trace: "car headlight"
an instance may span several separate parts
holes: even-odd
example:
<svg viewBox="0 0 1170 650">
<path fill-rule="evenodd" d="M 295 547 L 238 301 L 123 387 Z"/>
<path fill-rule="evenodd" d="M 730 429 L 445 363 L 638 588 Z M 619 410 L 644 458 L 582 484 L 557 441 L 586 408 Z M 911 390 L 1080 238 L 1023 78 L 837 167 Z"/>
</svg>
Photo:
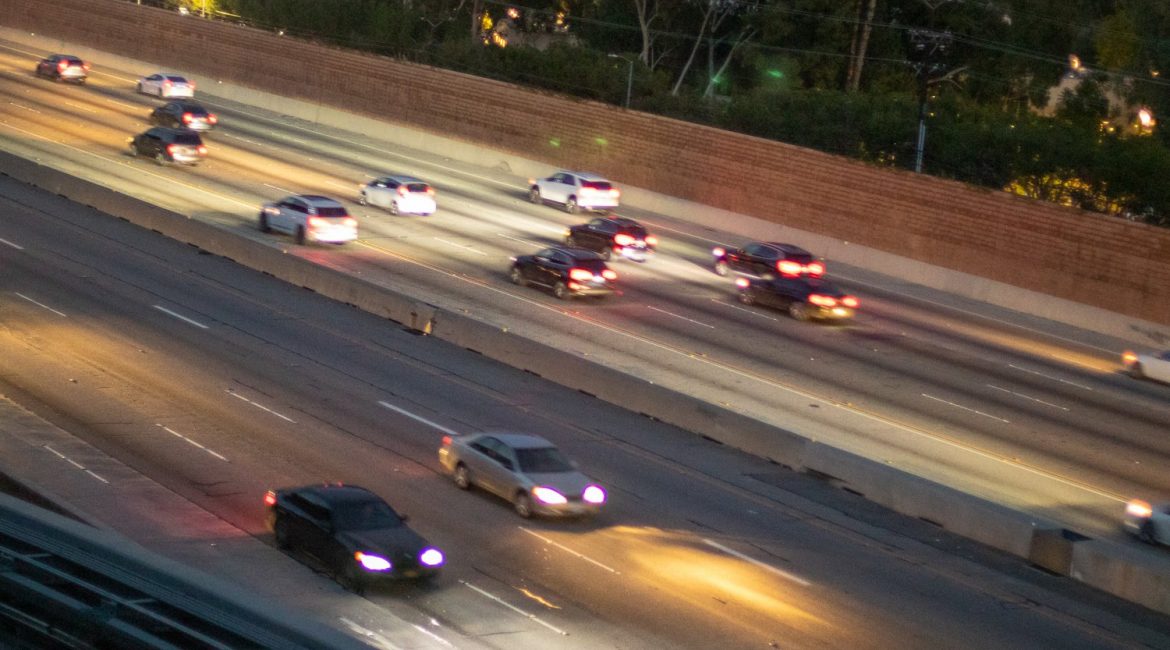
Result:
<svg viewBox="0 0 1170 650">
<path fill-rule="evenodd" d="M 1148 518 L 1152 516 L 1152 508 L 1149 503 L 1138 499 L 1134 499 L 1127 503 L 1126 512 L 1130 516 L 1138 518 Z"/>
<path fill-rule="evenodd" d="M 590 485 L 583 491 L 583 499 L 587 502 L 593 504 L 601 504 L 605 502 L 606 496 L 604 489 L 596 485 Z"/>
<path fill-rule="evenodd" d="M 355 559 L 366 569 L 372 571 L 388 571 L 392 566 L 391 562 L 381 556 L 364 553 L 359 551 L 354 554 Z"/>
<path fill-rule="evenodd" d="M 432 547 L 428 547 L 419 554 L 419 562 L 423 565 L 431 567 L 436 567 L 442 565 L 446 559 L 443 554 L 439 549 Z"/>
<path fill-rule="evenodd" d="M 533 495 L 540 501 L 547 504 L 563 504 L 567 503 L 566 497 L 557 491 L 547 487 L 539 486 L 532 489 Z"/>
</svg>

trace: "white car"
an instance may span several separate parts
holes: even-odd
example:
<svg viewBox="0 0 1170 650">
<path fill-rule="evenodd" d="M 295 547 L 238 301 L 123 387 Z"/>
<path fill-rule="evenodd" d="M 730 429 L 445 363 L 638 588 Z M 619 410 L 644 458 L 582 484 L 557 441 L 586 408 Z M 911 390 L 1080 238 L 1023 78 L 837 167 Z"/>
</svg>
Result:
<svg viewBox="0 0 1170 650">
<path fill-rule="evenodd" d="M 1163 503 L 1152 505 L 1148 502 L 1137 499 L 1127 502 L 1123 525 L 1126 531 L 1136 536 L 1144 542 L 1170 545 L 1170 503 Z"/>
<path fill-rule="evenodd" d="M 194 96 L 196 84 L 179 75 L 168 73 L 156 73 L 140 79 L 137 83 L 137 93 L 153 95 L 164 98 L 178 97 L 183 98 L 190 98 Z"/>
<path fill-rule="evenodd" d="M 1162 382 L 1170 383 L 1170 350 L 1155 354 L 1138 354 L 1131 351 L 1124 351 L 1122 358 L 1123 362 L 1129 374 L 1136 378 L 1146 378 Z"/>
<path fill-rule="evenodd" d="M 416 214 L 428 216 L 436 211 L 436 202 L 434 198 L 434 189 L 427 183 L 414 177 L 399 175 L 391 175 L 374 179 L 360 187 L 359 203 L 363 205 L 373 205 L 387 209 L 393 214 Z"/>
<path fill-rule="evenodd" d="M 264 204 L 259 214 L 259 230 L 266 233 L 274 230 L 292 235 L 299 245 L 310 241 L 341 244 L 357 239 L 357 220 L 351 216 L 341 203 L 328 197 L 313 195 L 292 195 L 278 201 Z"/>
<path fill-rule="evenodd" d="M 562 205 L 567 212 L 575 213 L 582 209 L 586 210 L 609 211 L 618 207 L 621 193 L 609 180 L 592 173 L 567 171 L 560 171 L 549 177 L 541 179 L 529 179 L 529 198 L 531 202 L 538 204 L 549 202 Z"/>
</svg>

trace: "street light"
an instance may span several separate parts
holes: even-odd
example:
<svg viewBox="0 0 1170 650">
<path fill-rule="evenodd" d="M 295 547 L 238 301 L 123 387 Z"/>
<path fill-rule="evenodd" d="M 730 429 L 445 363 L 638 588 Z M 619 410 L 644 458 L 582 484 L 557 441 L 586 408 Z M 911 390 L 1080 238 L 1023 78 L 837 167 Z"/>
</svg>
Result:
<svg viewBox="0 0 1170 650">
<path fill-rule="evenodd" d="M 620 59 L 628 63 L 627 91 L 626 93 L 624 107 L 629 110 L 631 98 L 633 73 L 635 61 L 622 55 L 610 53 L 608 54 L 608 58 Z"/>
</svg>

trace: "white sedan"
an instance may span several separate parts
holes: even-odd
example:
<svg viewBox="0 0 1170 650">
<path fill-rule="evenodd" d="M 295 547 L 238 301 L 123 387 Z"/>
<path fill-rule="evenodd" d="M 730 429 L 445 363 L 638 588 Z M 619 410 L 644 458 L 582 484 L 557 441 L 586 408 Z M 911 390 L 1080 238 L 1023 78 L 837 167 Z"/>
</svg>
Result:
<svg viewBox="0 0 1170 650">
<path fill-rule="evenodd" d="M 178 97 L 183 98 L 190 98 L 194 96 L 196 84 L 179 75 L 167 73 L 156 73 L 140 79 L 137 83 L 137 92 L 141 94 L 148 94 L 166 98 Z"/>
<path fill-rule="evenodd" d="M 1136 378 L 1146 378 L 1162 382 L 1170 383 L 1170 350 L 1155 354 L 1138 354 L 1127 350 L 1123 355 L 1122 360 L 1129 374 Z"/>
<path fill-rule="evenodd" d="M 1143 500 L 1135 499 L 1127 503 L 1123 525 L 1127 531 L 1147 543 L 1158 543 L 1170 546 L 1170 503 L 1151 504 Z"/>
</svg>

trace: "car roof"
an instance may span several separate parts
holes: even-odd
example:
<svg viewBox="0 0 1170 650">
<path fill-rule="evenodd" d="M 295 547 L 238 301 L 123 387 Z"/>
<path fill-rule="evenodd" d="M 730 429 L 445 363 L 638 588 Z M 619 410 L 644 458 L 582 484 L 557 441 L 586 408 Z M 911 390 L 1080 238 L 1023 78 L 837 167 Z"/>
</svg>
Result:
<svg viewBox="0 0 1170 650">
<path fill-rule="evenodd" d="M 331 506 L 349 503 L 361 503 L 373 500 L 382 501 L 382 499 L 372 492 L 359 486 L 342 484 L 317 484 L 294 489 L 289 491 L 295 493 L 307 493 L 318 497 L 323 501 Z"/>
<path fill-rule="evenodd" d="M 205 110 L 203 106 L 195 102 L 187 100 L 177 100 L 168 102 L 168 105 L 175 105 L 181 107 L 185 110 L 195 109 L 198 110 Z"/>
<path fill-rule="evenodd" d="M 561 170 L 559 173 L 571 174 L 583 180 L 592 181 L 607 181 L 610 180 L 598 174 L 590 172 L 575 171 L 569 170 Z"/>
<path fill-rule="evenodd" d="M 549 248 L 563 252 L 578 260 L 603 260 L 600 254 L 590 250 L 564 246 L 550 246 Z"/>
<path fill-rule="evenodd" d="M 496 438 L 508 446 L 515 449 L 555 447 L 553 443 L 540 436 L 533 434 L 499 431 L 486 431 L 479 434 L 485 436 L 491 436 Z"/>
<path fill-rule="evenodd" d="M 421 183 L 426 184 L 426 182 L 416 177 L 398 174 L 388 174 L 379 178 L 391 179 L 403 183 Z"/>
<path fill-rule="evenodd" d="M 626 217 L 616 216 L 606 216 L 605 219 L 623 227 L 639 227 L 642 225 L 635 220 Z"/>
<path fill-rule="evenodd" d="M 296 195 L 296 197 L 307 202 L 316 207 L 343 207 L 339 201 L 331 198 L 319 195 Z"/>
<path fill-rule="evenodd" d="M 763 245 L 782 251 L 787 254 L 797 254 L 812 255 L 808 251 L 798 246 L 792 244 L 777 242 L 759 242 Z"/>
</svg>

